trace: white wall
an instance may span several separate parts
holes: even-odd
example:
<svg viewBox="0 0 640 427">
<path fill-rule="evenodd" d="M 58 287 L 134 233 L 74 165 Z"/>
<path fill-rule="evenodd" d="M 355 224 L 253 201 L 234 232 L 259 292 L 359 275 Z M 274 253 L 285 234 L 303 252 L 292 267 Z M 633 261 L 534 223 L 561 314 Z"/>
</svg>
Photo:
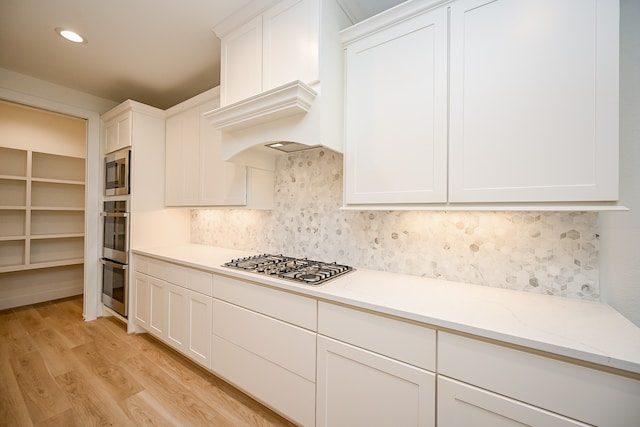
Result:
<svg viewBox="0 0 640 427">
<path fill-rule="evenodd" d="M 627 212 L 606 213 L 600 214 L 600 278 L 602 299 L 611 305 L 640 327 L 640 0 L 621 0 L 620 97 L 620 137 L 621 203 L 631 209 Z"/>
</svg>

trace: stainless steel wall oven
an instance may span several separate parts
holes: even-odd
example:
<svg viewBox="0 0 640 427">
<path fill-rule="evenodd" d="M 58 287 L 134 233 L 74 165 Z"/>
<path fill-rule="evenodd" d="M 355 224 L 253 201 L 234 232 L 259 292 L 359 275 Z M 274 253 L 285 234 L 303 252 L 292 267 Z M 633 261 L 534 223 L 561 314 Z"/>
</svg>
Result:
<svg viewBox="0 0 640 427">
<path fill-rule="evenodd" d="M 102 278 L 102 303 L 127 318 L 128 287 L 129 235 L 129 200 L 116 200 L 114 201 L 105 201 L 102 215 L 103 219 L 103 225 Z"/>
</svg>

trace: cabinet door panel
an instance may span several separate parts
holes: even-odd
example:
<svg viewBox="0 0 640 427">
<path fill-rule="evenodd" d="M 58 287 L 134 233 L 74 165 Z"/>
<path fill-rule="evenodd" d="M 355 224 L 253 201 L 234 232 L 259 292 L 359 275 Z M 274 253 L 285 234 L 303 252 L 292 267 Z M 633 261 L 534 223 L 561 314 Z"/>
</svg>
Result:
<svg viewBox="0 0 640 427">
<path fill-rule="evenodd" d="M 186 350 L 189 357 L 208 368 L 211 369 L 211 350 L 212 328 L 212 298 L 189 290 L 188 295 L 188 315 L 187 324 L 188 336 Z"/>
<path fill-rule="evenodd" d="M 336 427 L 343 426 L 435 426 L 435 375 L 406 364 L 318 335 L 317 414 L 316 425 Z"/>
<path fill-rule="evenodd" d="M 345 185 L 347 204 L 446 202 L 447 124 L 447 10 L 443 8 L 417 17 L 354 43 L 347 48 Z"/>
<path fill-rule="evenodd" d="M 317 74 L 318 66 L 318 14 L 319 2 L 315 0 L 287 0 L 279 3 L 264 13 L 263 18 L 263 92 L 294 80 L 300 80 L 308 84 L 320 79 Z"/>
<path fill-rule="evenodd" d="M 618 153 L 617 144 L 618 78 L 616 2 L 608 0 L 583 1 L 525 0 L 463 0 L 451 4 L 450 137 L 450 202 L 523 202 L 617 200 Z"/>
<path fill-rule="evenodd" d="M 139 273 L 134 273 L 134 279 L 135 305 L 135 320 L 137 325 L 145 329 L 149 329 L 150 303 L 150 288 L 149 277 Z"/>
<path fill-rule="evenodd" d="M 588 425 L 505 397 L 446 378 L 438 376 L 438 427 L 472 426 L 477 427 L 510 427 L 529 426 L 552 427 L 583 426 Z"/>
<path fill-rule="evenodd" d="M 225 106 L 259 93 L 262 89 L 262 17 L 258 16 L 223 38 L 221 42 L 221 106 Z"/>
<path fill-rule="evenodd" d="M 167 290 L 166 283 L 160 280 L 151 278 L 149 281 L 150 304 L 149 323 L 149 332 L 163 339 L 166 338 L 167 312 Z"/>
<path fill-rule="evenodd" d="M 167 340 L 170 345 L 183 352 L 186 352 L 186 339 L 188 320 L 188 316 L 187 290 L 181 287 L 172 285 L 167 285 Z"/>
</svg>

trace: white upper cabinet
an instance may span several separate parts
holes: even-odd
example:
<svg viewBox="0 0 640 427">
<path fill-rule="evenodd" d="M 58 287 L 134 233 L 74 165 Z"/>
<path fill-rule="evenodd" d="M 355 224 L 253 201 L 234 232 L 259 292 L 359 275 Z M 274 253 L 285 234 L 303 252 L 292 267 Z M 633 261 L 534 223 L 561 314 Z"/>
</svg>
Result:
<svg viewBox="0 0 640 427">
<path fill-rule="evenodd" d="M 449 201 L 454 202 L 528 202 L 609 201 L 618 199 L 618 2 L 614 0 L 598 0 L 587 2 L 580 0 L 461 0 L 451 4 L 450 133 L 450 178 Z"/>
<path fill-rule="evenodd" d="M 404 3 L 342 32 L 346 53 L 345 206 L 432 209 L 532 208 L 541 209 L 574 208 L 599 209 L 615 208 L 618 192 L 618 55 L 619 9 L 618 0 L 563 0 L 461 0 L 443 3 L 417 0 Z"/>
<path fill-rule="evenodd" d="M 346 103 L 345 200 L 347 204 L 372 203 L 406 203 L 447 202 L 447 10 L 442 8 L 431 12 L 421 14 L 350 44 L 346 51 L 347 70 L 346 77 Z"/>
<path fill-rule="evenodd" d="M 268 171 L 253 171 L 251 168 L 222 160 L 221 149 L 220 132 L 214 129 L 203 116 L 204 113 L 218 107 L 218 88 L 208 91 L 167 110 L 166 131 L 166 168 L 165 205 L 170 206 L 247 206 L 257 208 L 271 208 L 273 197 L 273 174 Z"/>
<path fill-rule="evenodd" d="M 318 80 L 318 0 L 286 0 L 276 4 L 221 38 L 221 105 L 225 106 L 298 79 L 308 84 Z"/>
<path fill-rule="evenodd" d="M 105 123 L 105 146 L 104 155 L 132 145 L 132 111 L 126 111 L 110 120 Z"/>
</svg>

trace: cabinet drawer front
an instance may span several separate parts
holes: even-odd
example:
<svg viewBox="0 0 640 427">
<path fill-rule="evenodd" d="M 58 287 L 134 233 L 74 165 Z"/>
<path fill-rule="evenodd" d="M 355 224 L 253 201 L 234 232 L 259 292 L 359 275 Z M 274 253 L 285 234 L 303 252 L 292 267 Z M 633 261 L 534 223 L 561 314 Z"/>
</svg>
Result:
<svg viewBox="0 0 640 427">
<path fill-rule="evenodd" d="M 310 381 L 315 383 L 315 374 L 316 334 L 306 330 L 218 300 L 214 300 L 213 317 L 213 333 L 218 336 L 247 350 Z"/>
<path fill-rule="evenodd" d="M 331 337 L 428 370 L 435 371 L 436 365 L 436 334 L 434 330 L 406 322 L 362 311 L 324 302 L 318 302 L 318 333 Z"/>
<path fill-rule="evenodd" d="M 136 255 L 134 259 L 134 268 L 136 272 L 138 272 L 143 273 L 148 275 L 149 273 L 149 263 L 150 259 L 146 257 L 138 255 Z"/>
<path fill-rule="evenodd" d="M 213 296 L 217 298 L 249 309 L 286 322 L 294 324 L 313 331 L 317 330 L 317 305 L 316 300 L 252 283 L 221 276 L 215 276 Z"/>
<path fill-rule="evenodd" d="M 217 374 L 281 414 L 299 424 L 305 426 L 313 426 L 315 421 L 315 384 L 232 343 L 213 334 L 212 370 Z"/>
<path fill-rule="evenodd" d="M 149 265 L 149 275 L 179 286 L 185 287 L 186 281 L 186 272 L 184 268 L 175 264 L 165 262 L 154 259 L 149 259 L 148 263 Z"/>
<path fill-rule="evenodd" d="M 448 333 L 438 332 L 438 373 L 566 416 L 591 424 L 623 427 L 636 424 L 640 416 L 640 381 L 612 374 L 522 351 Z"/>
<path fill-rule="evenodd" d="M 205 271 L 188 268 L 185 268 L 186 274 L 186 287 L 192 290 L 203 294 L 209 296 L 213 295 L 213 274 Z"/>
<path fill-rule="evenodd" d="M 465 426 L 488 427 L 500 426 L 505 427 L 511 426 L 518 427 L 525 425 L 550 427 L 587 426 L 587 425 L 529 405 L 453 380 L 440 376 L 437 381 L 438 393 L 438 427 L 446 427 Z"/>
</svg>

